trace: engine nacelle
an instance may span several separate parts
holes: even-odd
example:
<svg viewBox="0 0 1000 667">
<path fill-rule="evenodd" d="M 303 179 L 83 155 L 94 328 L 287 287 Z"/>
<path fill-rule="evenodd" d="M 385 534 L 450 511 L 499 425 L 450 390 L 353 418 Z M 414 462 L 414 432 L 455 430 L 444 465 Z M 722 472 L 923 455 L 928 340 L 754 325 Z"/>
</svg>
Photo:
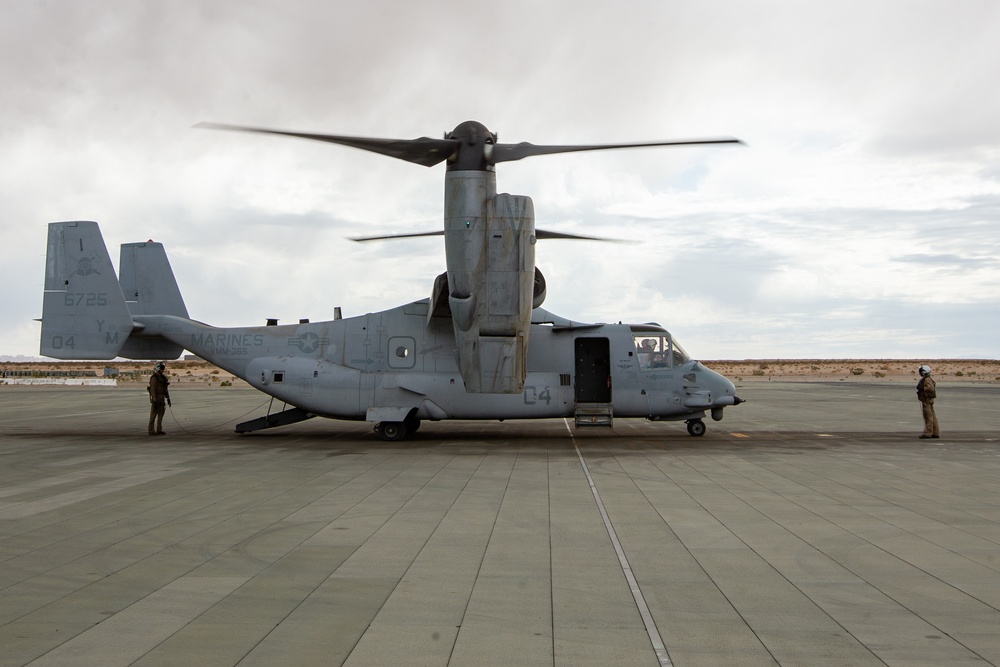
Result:
<svg viewBox="0 0 1000 667">
<path fill-rule="evenodd" d="M 535 237 L 533 205 L 530 197 L 495 193 L 495 174 L 490 171 L 449 171 L 446 176 L 445 225 L 448 295 L 458 350 L 459 367 L 468 391 L 479 393 L 521 393 L 524 384 L 531 312 L 544 298 L 544 279 L 539 283 L 535 265 Z"/>
</svg>

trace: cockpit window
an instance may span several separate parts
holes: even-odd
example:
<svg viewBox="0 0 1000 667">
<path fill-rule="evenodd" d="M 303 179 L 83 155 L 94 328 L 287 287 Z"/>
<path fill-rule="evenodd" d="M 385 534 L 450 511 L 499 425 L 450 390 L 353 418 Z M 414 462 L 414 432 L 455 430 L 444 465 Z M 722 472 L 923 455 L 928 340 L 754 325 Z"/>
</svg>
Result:
<svg viewBox="0 0 1000 667">
<path fill-rule="evenodd" d="M 668 335 L 656 333 L 645 333 L 643 334 L 634 334 L 633 338 L 635 343 L 638 361 L 641 369 L 646 370 L 668 368 L 670 364 L 669 354 L 670 350 Z"/>
<path fill-rule="evenodd" d="M 670 368 L 685 363 L 690 360 L 689 356 L 677 343 L 673 341 L 668 333 L 651 332 L 647 333 L 634 333 L 633 337 L 640 370 L 656 370 Z"/>
<path fill-rule="evenodd" d="M 690 356 L 680 345 L 677 341 L 671 338 L 672 352 L 672 358 L 673 366 L 678 366 L 688 362 L 692 359 Z"/>
</svg>

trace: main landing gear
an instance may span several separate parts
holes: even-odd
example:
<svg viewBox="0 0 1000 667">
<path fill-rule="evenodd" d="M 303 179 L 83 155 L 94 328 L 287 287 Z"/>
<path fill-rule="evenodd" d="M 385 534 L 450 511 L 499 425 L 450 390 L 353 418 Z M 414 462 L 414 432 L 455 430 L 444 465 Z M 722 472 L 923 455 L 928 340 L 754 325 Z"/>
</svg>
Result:
<svg viewBox="0 0 1000 667">
<path fill-rule="evenodd" d="M 705 434 L 707 427 L 701 419 L 693 419 L 686 422 L 689 435 L 697 437 L 701 437 Z"/>
<path fill-rule="evenodd" d="M 401 422 L 397 422 L 385 421 L 377 423 L 374 430 L 378 436 L 382 441 L 391 442 L 399 441 L 412 434 L 418 431 L 420 426 L 420 420 L 415 418 L 408 418 Z"/>
</svg>

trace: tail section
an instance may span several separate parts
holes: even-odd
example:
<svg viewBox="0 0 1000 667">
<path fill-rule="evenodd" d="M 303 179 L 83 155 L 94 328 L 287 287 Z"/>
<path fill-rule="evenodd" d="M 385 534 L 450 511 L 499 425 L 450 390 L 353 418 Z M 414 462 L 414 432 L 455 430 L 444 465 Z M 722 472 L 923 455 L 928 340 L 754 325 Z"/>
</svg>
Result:
<svg viewBox="0 0 1000 667">
<path fill-rule="evenodd" d="M 40 351 L 42 355 L 62 359 L 114 359 L 132 331 L 133 323 L 97 223 L 84 221 L 53 223 L 49 225 L 43 303 Z"/>
<path fill-rule="evenodd" d="M 122 244 L 119 267 L 120 273 L 120 283 L 128 308 L 132 315 L 171 315 L 188 318 L 188 313 L 162 244 L 151 241 L 146 242 Z"/>
<path fill-rule="evenodd" d="M 155 314 L 187 317 L 187 312 L 161 243 L 123 244 L 121 252 L 121 269 L 123 280 L 119 282 L 97 223 L 86 221 L 50 223 L 48 233 L 40 351 L 42 355 L 62 359 L 112 359 L 119 356 L 135 359 L 170 359 L 179 357 L 184 349 L 158 336 L 142 336 L 142 323 L 133 321 L 133 316 Z"/>
<path fill-rule="evenodd" d="M 144 315 L 170 315 L 188 318 L 188 313 L 162 244 L 148 240 L 148 242 L 122 244 L 120 258 L 120 284 L 128 309 L 133 317 L 140 319 Z M 160 337 L 130 336 L 119 352 L 119 356 L 135 359 L 175 359 L 182 354 L 183 348 Z"/>
</svg>

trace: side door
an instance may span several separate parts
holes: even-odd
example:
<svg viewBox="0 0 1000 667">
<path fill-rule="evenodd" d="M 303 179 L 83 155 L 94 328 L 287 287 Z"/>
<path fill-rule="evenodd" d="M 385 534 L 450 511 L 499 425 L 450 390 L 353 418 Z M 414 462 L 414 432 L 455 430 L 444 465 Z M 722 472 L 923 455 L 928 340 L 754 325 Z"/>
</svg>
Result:
<svg viewBox="0 0 1000 667">
<path fill-rule="evenodd" d="M 575 343 L 575 403 L 611 403 L 612 394 L 611 387 L 611 371 L 609 338 L 576 338 Z"/>
</svg>

